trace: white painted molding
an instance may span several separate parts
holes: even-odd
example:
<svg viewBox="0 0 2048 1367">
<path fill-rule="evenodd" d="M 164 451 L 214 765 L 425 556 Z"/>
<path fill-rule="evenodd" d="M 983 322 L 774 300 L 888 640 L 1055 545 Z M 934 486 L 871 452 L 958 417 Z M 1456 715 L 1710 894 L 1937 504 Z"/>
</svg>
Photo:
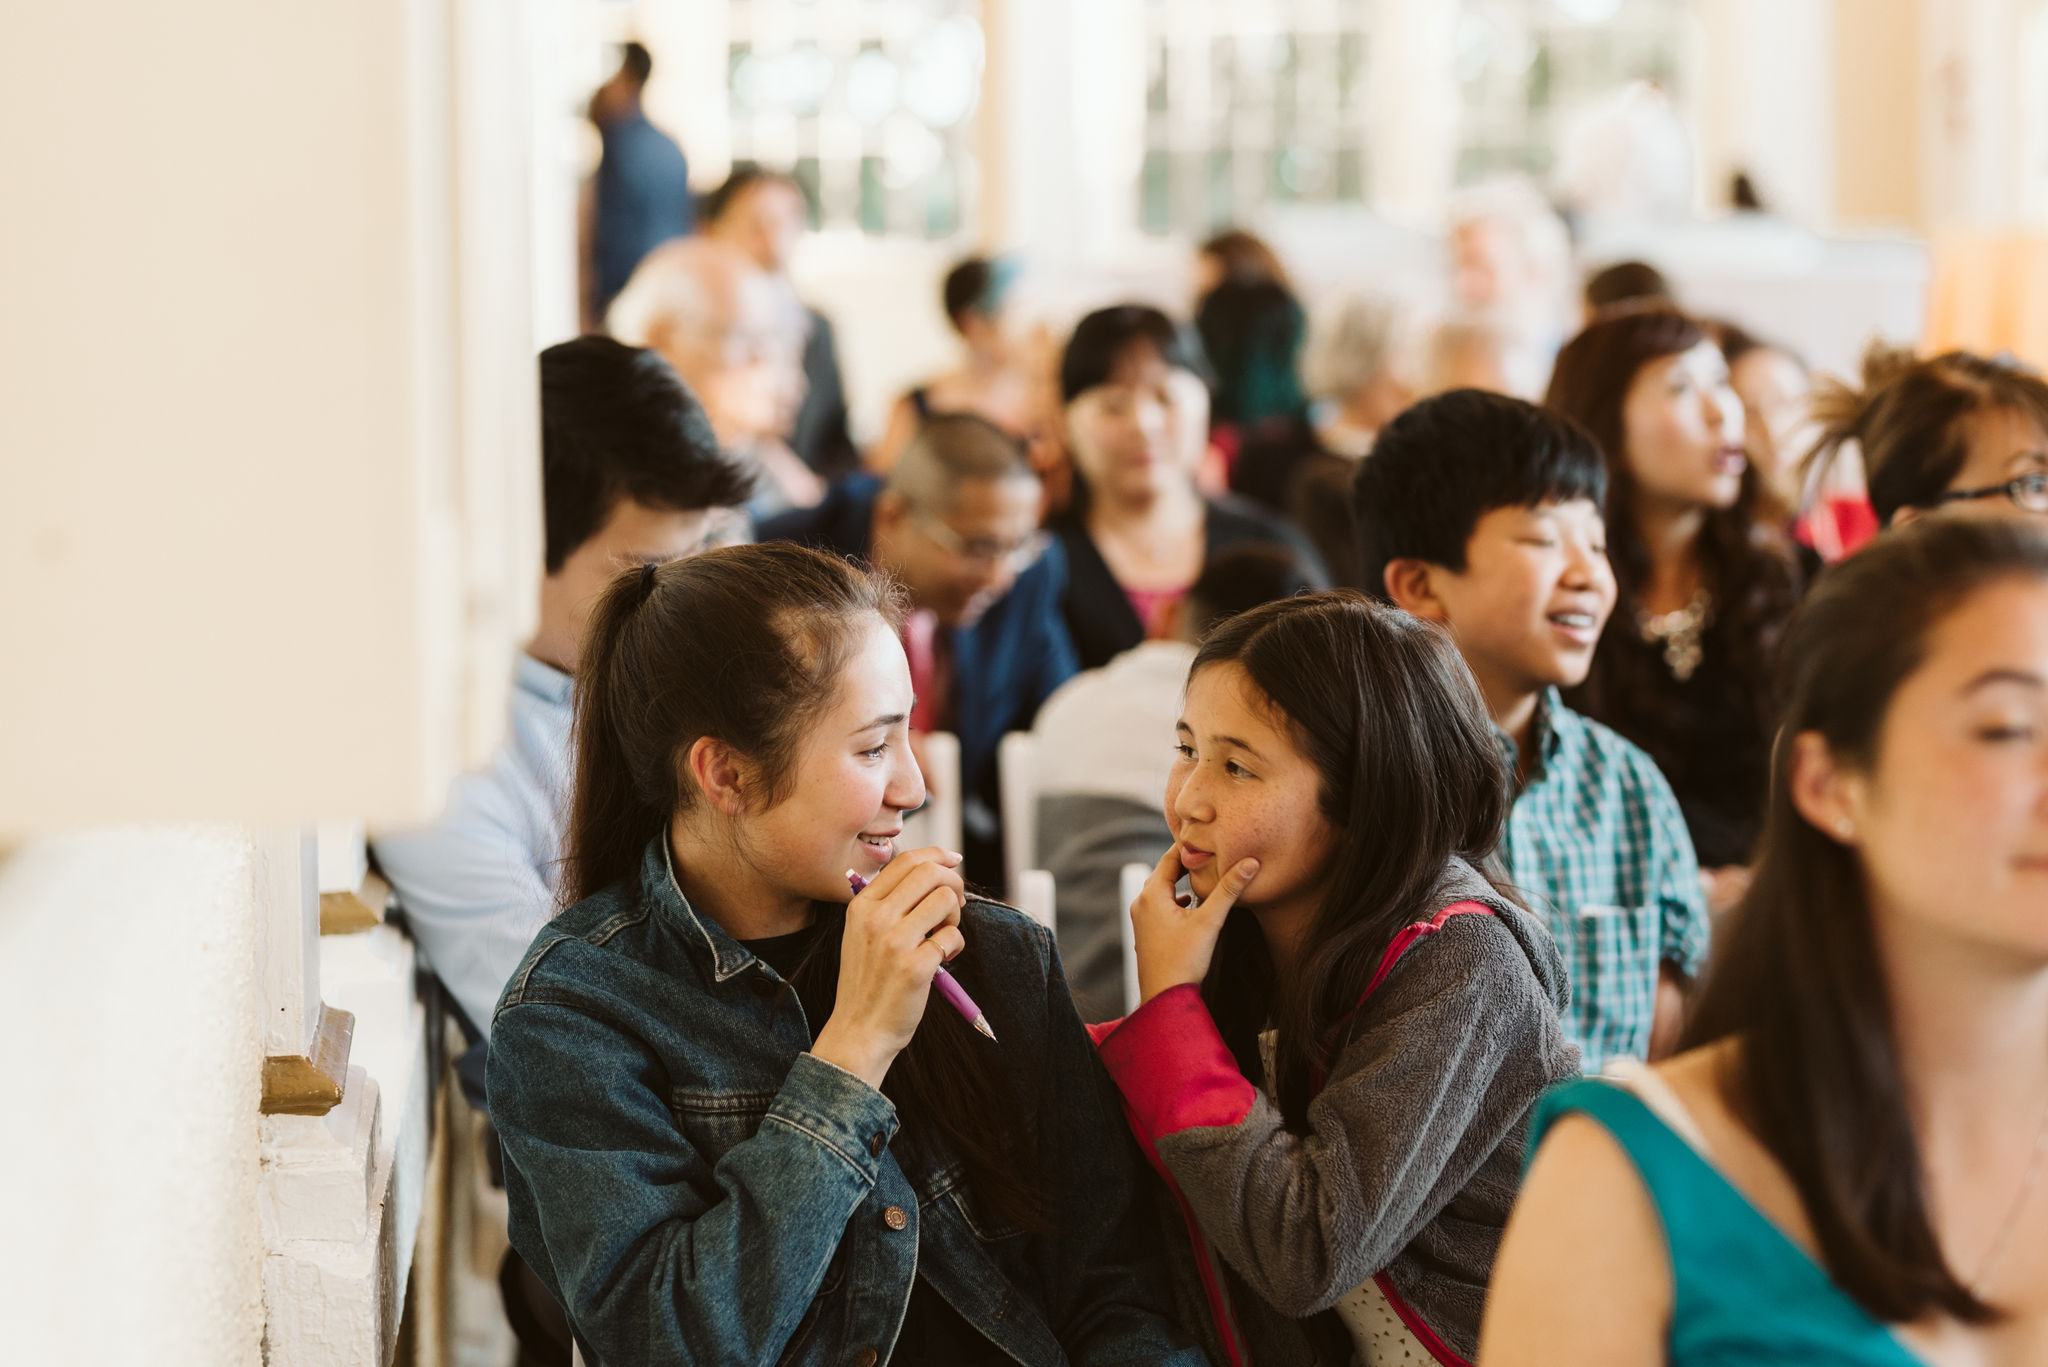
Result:
<svg viewBox="0 0 2048 1367">
<path fill-rule="evenodd" d="M 1137 863 L 1123 865 L 1120 871 L 1120 899 L 1122 907 L 1119 923 L 1124 973 L 1125 1012 L 1135 1011 L 1140 1003 L 1139 983 L 1134 934 L 1129 912 L 1130 906 L 1137 900 L 1151 871 L 1149 866 Z"/>
<path fill-rule="evenodd" d="M 319 1023 L 319 903 L 317 842 L 312 829 L 267 829 L 254 833 L 254 901 L 258 911 L 263 995 L 262 1047 L 266 1056 L 312 1056 Z"/>
<path fill-rule="evenodd" d="M 1057 932 L 1056 891 L 1054 875 L 1045 869 L 1027 869 L 1019 872 L 1009 893 L 1014 904 L 1047 929 Z"/>
</svg>

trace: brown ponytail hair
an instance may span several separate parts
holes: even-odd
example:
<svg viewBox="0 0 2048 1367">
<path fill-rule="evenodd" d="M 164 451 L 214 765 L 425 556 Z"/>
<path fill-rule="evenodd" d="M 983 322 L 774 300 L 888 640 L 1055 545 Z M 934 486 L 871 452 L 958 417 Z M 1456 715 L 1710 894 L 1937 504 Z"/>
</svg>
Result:
<svg viewBox="0 0 2048 1367">
<path fill-rule="evenodd" d="M 1823 379 L 1812 398 L 1812 412 L 1822 434 L 1809 460 L 1807 487 L 1811 488 L 1851 443 L 1861 451 L 1869 495 L 1880 525 L 1889 525 L 1900 509 L 1934 507 L 1965 463 L 1968 453 L 1968 420 L 1980 414 L 2003 410 L 2021 412 L 2048 432 L 2048 384 L 2016 363 L 1957 350 L 1922 360 L 1909 349 L 1873 344 L 1864 356 L 1860 389 L 1834 379 Z"/>
<path fill-rule="evenodd" d="M 904 612 L 896 586 L 838 557 L 787 542 L 720 548 L 615 577 L 590 617 L 578 663 L 575 714 L 575 775 L 564 861 L 564 906 L 619 884 L 637 899 L 645 850 L 701 798 L 685 777 L 683 758 L 697 738 L 714 737 L 749 758 L 754 801 L 767 808 L 787 797 L 798 752 L 812 721 L 833 702 L 842 668 L 877 619 L 899 630 Z M 992 1217 L 1021 1228 L 1036 1228 L 1035 1165 L 1010 1139 L 1018 1106 L 1000 1050 L 970 1028 L 934 991 L 914 1038 L 893 1063 L 881 1089 L 897 1105 L 908 1150 L 925 1150 L 940 1135 L 965 1164 L 973 1197 Z M 845 907 L 821 902 L 816 912 L 824 931 L 791 978 L 815 1033 L 836 1002 Z M 970 954 L 957 974 L 974 990 L 976 969 Z"/>
<path fill-rule="evenodd" d="M 1386 948 L 1401 928 L 1437 910 L 1429 902 L 1454 855 L 1483 871 L 1502 834 L 1508 808 L 1508 774 L 1476 683 L 1447 633 L 1355 591 L 1341 589 L 1268 603 L 1227 619 L 1204 639 L 1189 673 L 1234 662 L 1286 720 L 1296 745 L 1318 770 L 1320 811 L 1336 834 L 1335 846 L 1317 880 L 1325 890 L 1290 980 L 1278 977 L 1252 910 L 1241 904 L 1230 912 L 1202 989 L 1223 1037 L 1248 1077 L 1260 1075 L 1257 1036 L 1270 1019 L 1277 1026 L 1277 1091 L 1283 1119 L 1296 1132 L 1305 1131 L 1314 1074 L 1332 1034 L 1355 1011 Z"/>
<path fill-rule="evenodd" d="M 1955 1275 L 1932 1227 L 1865 878 L 1855 853 L 1815 828 L 1791 802 L 1793 736 L 1816 732 L 1836 759 L 1866 771 L 1875 765 L 1882 726 L 1896 690 L 1923 662 L 1933 630 L 1973 593 L 2014 577 L 2048 582 L 2048 535 L 2028 524 L 1933 518 L 1888 532 L 1820 577 L 1789 626 L 1781 667 L 1782 710 L 1760 856 L 1751 888 L 1724 931 L 1680 1048 L 1689 1049 L 1728 1039 L 1740 1042 L 1717 1083 L 1726 1103 L 1783 1167 L 1797 1189 L 1831 1277 L 1875 1319 L 1902 1324 L 1935 1310 L 1975 1324 L 1998 1316 Z"/>
</svg>

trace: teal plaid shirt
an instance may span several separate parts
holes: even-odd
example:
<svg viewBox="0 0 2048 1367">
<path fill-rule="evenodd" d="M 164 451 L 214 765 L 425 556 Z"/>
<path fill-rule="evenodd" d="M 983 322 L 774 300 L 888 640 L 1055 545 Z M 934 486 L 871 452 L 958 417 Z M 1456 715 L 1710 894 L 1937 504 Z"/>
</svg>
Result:
<svg viewBox="0 0 2048 1367">
<path fill-rule="evenodd" d="M 1646 754 L 1620 735 L 1564 706 L 1552 688 L 1540 697 L 1531 731 L 1539 757 L 1512 808 L 1505 845 L 1510 877 L 1531 908 L 1545 916 L 1570 969 L 1572 992 L 1564 1028 L 1582 1048 L 1585 1073 L 1597 1073 L 1610 1058 L 1647 1056 L 1660 963 L 1669 963 L 1690 979 L 1706 959 L 1709 928 L 1694 850 L 1669 783 Z M 1512 766 L 1516 747 L 1503 735 L 1500 740 Z"/>
</svg>

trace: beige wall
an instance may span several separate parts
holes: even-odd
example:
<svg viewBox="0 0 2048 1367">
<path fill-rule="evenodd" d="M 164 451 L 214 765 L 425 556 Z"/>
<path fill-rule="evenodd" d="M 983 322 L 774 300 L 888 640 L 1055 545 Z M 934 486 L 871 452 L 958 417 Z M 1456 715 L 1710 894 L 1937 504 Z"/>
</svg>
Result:
<svg viewBox="0 0 2048 1367">
<path fill-rule="evenodd" d="M 1919 31 L 1918 0 L 1834 0 L 1835 57 L 1833 115 L 1835 127 L 1834 213 L 1843 226 L 1920 226 L 1920 75 L 1916 54 Z"/>
<path fill-rule="evenodd" d="M 0 631 L 9 664 L 0 679 L 0 832 L 128 818 L 404 817 L 432 811 L 452 773 L 500 730 L 509 650 L 530 621 L 538 520 L 523 180 L 500 164 L 524 156 L 523 85 L 488 81 L 489 34 L 528 0 L 370 0 L 342 6 L 276 5 L 263 0 L 111 1 L 12 8 L 0 54 L 0 175 L 9 203 L 0 278 Z M 454 61 L 459 29 L 472 66 Z"/>
</svg>

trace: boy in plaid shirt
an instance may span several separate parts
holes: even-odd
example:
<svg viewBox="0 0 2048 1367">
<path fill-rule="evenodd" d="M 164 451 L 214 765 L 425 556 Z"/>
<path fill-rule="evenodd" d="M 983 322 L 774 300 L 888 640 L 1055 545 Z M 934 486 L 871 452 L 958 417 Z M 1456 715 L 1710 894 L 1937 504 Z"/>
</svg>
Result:
<svg viewBox="0 0 2048 1367">
<path fill-rule="evenodd" d="M 1448 628 L 1479 684 L 1518 786 L 1503 850 L 1513 884 L 1547 921 L 1571 970 L 1572 1000 L 1565 1024 L 1591 1074 L 1615 1057 L 1656 1058 L 1671 1050 L 1682 1018 L 1684 993 L 1706 956 L 1708 923 L 1695 856 L 1681 813 L 1664 776 L 1639 748 L 1560 703 L 1557 691 L 1583 681 L 1617 594 L 1605 552 L 1603 463 L 1593 439 L 1571 421 L 1519 400 L 1475 390 L 1457 390 L 1418 403 L 1382 429 L 1354 484 L 1353 501 L 1365 585 L 1410 613 Z"/>
</svg>

